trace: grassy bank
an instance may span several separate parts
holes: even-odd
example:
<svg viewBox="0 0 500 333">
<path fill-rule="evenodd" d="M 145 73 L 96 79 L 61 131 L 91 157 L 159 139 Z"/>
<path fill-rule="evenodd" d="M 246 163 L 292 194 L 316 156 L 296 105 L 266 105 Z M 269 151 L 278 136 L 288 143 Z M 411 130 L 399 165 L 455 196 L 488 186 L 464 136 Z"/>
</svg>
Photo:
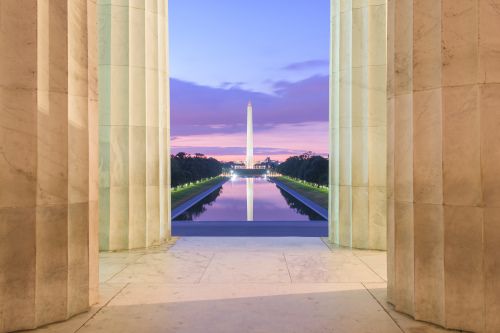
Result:
<svg viewBox="0 0 500 333">
<path fill-rule="evenodd" d="M 199 194 L 205 191 L 224 180 L 227 177 L 219 176 L 214 178 L 204 181 L 197 183 L 192 184 L 185 187 L 179 188 L 181 189 L 172 190 L 171 194 L 172 208 L 173 209 L 186 202 L 194 197 Z"/>
<path fill-rule="evenodd" d="M 312 201 L 324 208 L 328 210 L 328 188 L 319 188 L 309 184 L 300 182 L 291 178 L 283 176 L 275 177 L 275 179 L 281 182 L 285 185 Z"/>
</svg>

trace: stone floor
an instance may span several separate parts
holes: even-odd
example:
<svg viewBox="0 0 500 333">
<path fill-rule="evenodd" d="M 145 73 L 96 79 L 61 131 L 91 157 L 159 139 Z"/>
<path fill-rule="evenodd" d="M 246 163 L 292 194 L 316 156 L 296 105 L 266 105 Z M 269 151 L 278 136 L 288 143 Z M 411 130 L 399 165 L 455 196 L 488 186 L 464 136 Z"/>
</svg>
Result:
<svg viewBox="0 0 500 333">
<path fill-rule="evenodd" d="M 100 270 L 101 288 L 101 301 L 88 312 L 65 322 L 42 328 L 34 332 L 93 332 L 120 333 L 177 332 L 230 333 L 241 332 L 284 333 L 288 332 L 383 333 L 401 332 L 422 333 L 448 332 L 434 326 L 412 320 L 408 317 L 394 312 L 385 300 L 386 289 L 386 257 L 384 252 L 340 249 L 329 249 L 320 238 L 179 238 L 169 244 L 150 250 L 110 253 L 102 253 Z"/>
</svg>

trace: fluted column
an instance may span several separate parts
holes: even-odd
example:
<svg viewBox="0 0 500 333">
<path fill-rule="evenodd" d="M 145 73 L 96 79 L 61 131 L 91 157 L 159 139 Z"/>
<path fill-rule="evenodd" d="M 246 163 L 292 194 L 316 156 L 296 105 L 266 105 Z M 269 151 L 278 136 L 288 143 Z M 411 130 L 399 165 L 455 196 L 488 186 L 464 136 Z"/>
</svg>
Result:
<svg viewBox="0 0 500 333">
<path fill-rule="evenodd" d="M 126 5 L 110 3 L 106 1 L 99 2 L 99 77 L 100 105 L 99 135 L 100 145 L 100 203 L 99 207 L 100 219 L 100 249 L 111 250 L 137 248 L 158 244 L 170 235 L 169 172 L 169 100 L 167 66 L 168 49 L 167 38 L 167 6 L 164 0 L 147 0 Z"/>
<path fill-rule="evenodd" d="M 445 327 L 477 332 L 500 332 L 500 263 L 498 254 L 500 250 L 500 60 L 500 0 L 430 1 L 390 0 L 388 9 L 389 105 L 389 134 L 388 165 L 389 185 L 389 298 L 398 310 L 409 314 L 417 319 L 432 322 Z"/>
<path fill-rule="evenodd" d="M 97 134 L 96 9 L 94 1 L 53 1 L 3 0 L 0 5 L 0 159 L 0 332 L 33 328 L 53 322 L 64 320 L 87 309 L 96 300 L 98 279 L 97 232 L 97 159 Z"/>
<path fill-rule="evenodd" d="M 386 0 L 370 1 L 352 1 L 332 0 L 332 39 L 331 60 L 330 129 L 331 136 L 330 167 L 331 194 L 330 199 L 330 240 L 339 245 L 359 248 L 378 249 L 386 249 L 386 68 Z"/>
</svg>

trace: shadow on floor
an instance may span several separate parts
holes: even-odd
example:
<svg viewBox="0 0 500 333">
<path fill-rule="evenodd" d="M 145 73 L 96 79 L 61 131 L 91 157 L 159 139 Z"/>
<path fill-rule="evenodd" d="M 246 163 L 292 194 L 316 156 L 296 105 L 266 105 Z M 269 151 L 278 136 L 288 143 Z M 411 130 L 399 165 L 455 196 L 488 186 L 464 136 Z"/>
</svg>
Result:
<svg viewBox="0 0 500 333">
<path fill-rule="evenodd" d="M 161 332 L 192 333 L 198 332 L 209 333 L 259 332 L 266 333 L 304 332 L 313 333 L 401 333 L 402 331 L 366 290 L 329 291 L 321 292 L 307 292 L 307 287 L 301 293 L 258 296 L 264 292 L 255 286 L 241 286 L 239 291 L 233 288 L 223 291 L 219 286 L 214 288 L 205 286 L 200 289 L 192 286 L 188 289 L 175 286 L 129 286 L 111 304 L 104 308 L 78 332 L 137 333 Z M 141 304 L 141 299 L 155 304 Z M 266 293 L 273 293 L 272 289 L 267 289 Z M 241 297 L 241 294 L 248 294 L 248 297 Z"/>
</svg>

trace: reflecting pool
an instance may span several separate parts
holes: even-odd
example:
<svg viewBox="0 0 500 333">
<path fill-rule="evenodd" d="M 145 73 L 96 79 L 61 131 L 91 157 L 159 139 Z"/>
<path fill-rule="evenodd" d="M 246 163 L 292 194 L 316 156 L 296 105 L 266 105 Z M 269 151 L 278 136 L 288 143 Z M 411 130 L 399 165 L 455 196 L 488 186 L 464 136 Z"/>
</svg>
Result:
<svg viewBox="0 0 500 333">
<path fill-rule="evenodd" d="M 178 216 L 175 220 L 197 221 L 297 221 L 324 220 L 321 216 L 286 192 L 279 188 L 265 177 L 257 178 L 234 178 L 228 181 L 220 188 L 215 191 L 182 214 Z"/>
</svg>

